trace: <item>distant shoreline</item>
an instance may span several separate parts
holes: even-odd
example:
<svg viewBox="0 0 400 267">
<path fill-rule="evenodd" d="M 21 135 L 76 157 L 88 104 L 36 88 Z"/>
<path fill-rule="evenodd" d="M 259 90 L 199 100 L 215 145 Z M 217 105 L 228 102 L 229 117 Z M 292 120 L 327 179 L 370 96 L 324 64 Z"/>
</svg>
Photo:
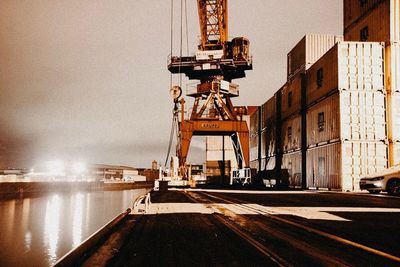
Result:
<svg viewBox="0 0 400 267">
<path fill-rule="evenodd" d="M 0 199 L 18 197 L 22 197 L 44 193 L 63 192 L 90 191 L 97 191 L 124 190 L 144 188 L 150 188 L 154 186 L 154 182 L 150 181 L 142 182 L 108 182 L 104 183 L 103 181 L 92 182 L 82 181 L 67 182 L 59 181 L 26 182 L 25 182 L 0 182 Z"/>
</svg>

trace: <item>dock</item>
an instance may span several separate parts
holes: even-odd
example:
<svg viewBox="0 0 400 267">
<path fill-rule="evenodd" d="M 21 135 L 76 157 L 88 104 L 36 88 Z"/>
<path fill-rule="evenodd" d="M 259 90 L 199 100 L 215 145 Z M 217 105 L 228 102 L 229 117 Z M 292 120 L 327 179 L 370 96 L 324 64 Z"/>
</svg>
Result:
<svg viewBox="0 0 400 267">
<path fill-rule="evenodd" d="M 151 204 L 146 206 L 145 201 L 114 220 L 107 234 L 94 241 L 90 238 L 59 261 L 55 266 L 248 266 L 364 266 L 373 264 L 377 266 L 395 266 L 400 264 L 399 245 L 391 233 L 364 234 L 369 225 L 349 217 L 361 213 L 374 217 L 377 222 L 389 219 L 379 215 L 391 212 L 393 216 L 400 216 L 400 209 L 389 207 L 400 199 L 378 200 L 380 208 L 367 207 L 376 201 L 373 196 L 341 193 L 298 191 L 285 192 L 263 191 L 246 192 L 219 190 L 176 189 L 165 192 L 151 192 Z M 320 207 L 316 207 L 315 200 L 312 207 L 306 207 L 311 199 L 321 199 Z M 396 228 L 395 224 L 386 222 L 386 227 Z M 283 195 L 287 203 L 280 203 Z M 300 199 L 305 204 L 299 204 Z M 349 204 L 351 199 L 355 204 Z M 349 215 L 342 215 L 347 211 Z M 358 208 L 363 205 L 367 208 Z"/>
</svg>

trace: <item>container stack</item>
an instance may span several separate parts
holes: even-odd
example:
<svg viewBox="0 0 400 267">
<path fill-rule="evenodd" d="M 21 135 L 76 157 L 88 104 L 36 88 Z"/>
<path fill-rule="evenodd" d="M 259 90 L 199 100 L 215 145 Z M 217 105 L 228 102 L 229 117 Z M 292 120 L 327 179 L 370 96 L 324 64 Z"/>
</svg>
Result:
<svg viewBox="0 0 400 267">
<path fill-rule="evenodd" d="M 304 127 L 306 119 L 303 110 L 304 105 L 305 79 L 304 75 L 309 69 L 317 61 L 338 42 L 343 40 L 342 36 L 323 34 L 306 34 L 287 55 L 287 82 L 282 89 L 277 92 L 281 94 L 281 116 L 282 157 L 282 161 L 281 168 L 283 172 L 288 174 L 289 187 L 300 187 L 303 185 L 302 180 L 305 173 L 303 160 L 305 143 L 302 143 L 305 131 Z"/>
<path fill-rule="evenodd" d="M 383 42 L 385 45 L 385 85 L 387 93 L 386 106 L 387 104 L 386 114 L 388 121 L 388 125 L 387 130 L 389 142 L 388 156 L 389 160 L 389 166 L 400 164 L 400 106 L 400 12 L 400 4 L 399 0 L 376 0 L 360 1 L 344 0 L 344 36 L 346 41 L 360 41 Z"/>
<path fill-rule="evenodd" d="M 302 159 L 301 143 L 302 129 L 301 102 L 301 92 L 302 78 L 301 74 L 298 74 L 291 79 L 286 84 L 282 89 L 277 92 L 281 94 L 281 120 L 282 118 L 281 126 L 282 148 L 282 160 L 281 169 L 285 171 L 288 175 L 288 182 L 290 187 L 301 187 Z"/>
<path fill-rule="evenodd" d="M 307 72 L 307 85 L 306 96 L 307 112 L 306 116 L 307 126 L 306 134 L 307 138 L 307 187 L 315 188 L 340 189 L 346 191 L 359 190 L 359 178 L 386 168 L 387 164 L 387 143 L 385 110 L 386 94 L 383 81 L 384 73 L 384 47 L 381 43 L 359 42 L 339 42 L 311 67 Z"/>
<path fill-rule="evenodd" d="M 249 131 L 250 153 L 250 167 L 259 171 L 260 169 L 260 163 L 261 159 L 259 153 L 260 148 L 259 143 L 259 135 L 260 129 L 259 122 L 260 110 L 260 106 L 257 111 L 250 115 L 250 127 Z"/>
</svg>

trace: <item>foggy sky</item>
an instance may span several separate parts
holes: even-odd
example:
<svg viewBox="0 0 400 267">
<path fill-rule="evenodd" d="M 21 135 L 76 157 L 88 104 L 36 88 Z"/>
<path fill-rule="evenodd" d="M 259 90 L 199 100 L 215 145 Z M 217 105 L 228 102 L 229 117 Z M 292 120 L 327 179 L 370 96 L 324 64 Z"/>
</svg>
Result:
<svg viewBox="0 0 400 267">
<path fill-rule="evenodd" d="M 164 161 L 167 151 L 171 119 L 172 102 L 169 96 L 170 75 L 166 67 L 170 46 L 170 0 L 0 0 L 0 167 L 33 167 L 43 161 L 58 159 L 146 167 L 151 167 L 151 160 Z M 240 85 L 240 97 L 233 102 L 238 105 L 261 105 L 286 81 L 286 53 L 307 33 L 323 33 L 342 34 L 342 0 L 229 0 L 229 37 L 244 36 L 250 39 L 254 70 L 247 72 L 247 78 L 234 81 Z M 196 1 L 188 0 L 188 41 L 190 54 L 195 51 L 199 36 Z M 180 40 L 180 0 L 175 0 L 173 51 L 178 56 Z M 189 153 L 189 160 L 200 163 L 204 158 L 202 139 L 196 137 Z M 187 50 L 186 35 L 183 35 L 183 50 L 185 55 Z M 174 85 L 180 81 L 177 76 L 173 78 Z"/>
</svg>

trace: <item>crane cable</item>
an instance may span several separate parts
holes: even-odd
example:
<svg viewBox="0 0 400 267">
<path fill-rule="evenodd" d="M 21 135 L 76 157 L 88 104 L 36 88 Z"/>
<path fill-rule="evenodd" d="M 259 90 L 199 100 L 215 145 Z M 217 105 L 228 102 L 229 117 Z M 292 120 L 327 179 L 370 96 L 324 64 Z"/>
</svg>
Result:
<svg viewBox="0 0 400 267">
<path fill-rule="evenodd" d="M 177 139 L 180 142 L 180 138 L 178 126 L 178 113 L 177 102 L 174 103 L 173 115 L 170 134 L 169 143 L 165 162 L 164 166 L 166 167 L 167 165 L 173 141 L 174 132 L 176 129 Z M 170 37 L 170 55 L 172 58 L 173 48 L 173 32 L 174 0 L 171 0 L 171 4 Z M 183 36 L 183 0 L 181 0 L 181 5 L 180 16 L 181 14 L 180 23 L 180 58 L 182 58 Z M 187 5 L 185 0 L 185 4 L 186 26 L 187 49 L 188 52 L 188 38 L 187 15 Z M 179 84 L 182 89 L 182 74 L 180 71 L 180 65 L 178 71 L 180 75 Z M 170 75 L 170 88 L 172 88 L 172 72 Z"/>
</svg>

